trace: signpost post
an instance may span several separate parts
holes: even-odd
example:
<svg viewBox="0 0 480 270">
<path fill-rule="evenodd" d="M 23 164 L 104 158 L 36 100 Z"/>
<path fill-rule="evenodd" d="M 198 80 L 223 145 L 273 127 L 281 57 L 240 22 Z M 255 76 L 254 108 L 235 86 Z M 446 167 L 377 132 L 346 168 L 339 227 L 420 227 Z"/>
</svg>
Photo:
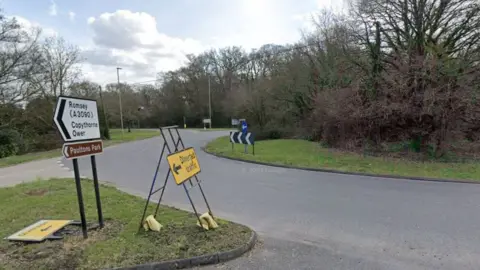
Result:
<svg viewBox="0 0 480 270">
<path fill-rule="evenodd" d="M 91 161 L 98 216 L 100 228 L 104 226 L 99 189 L 95 155 L 103 152 L 103 144 L 101 139 L 100 127 L 97 106 L 97 102 L 93 100 L 64 96 L 60 96 L 57 101 L 54 117 L 54 121 L 65 143 L 62 150 L 63 155 L 68 159 L 72 160 L 73 164 L 81 222 L 83 237 L 87 239 L 87 224 L 85 214 L 78 162 L 78 158 L 88 156 L 90 156 Z"/>
</svg>

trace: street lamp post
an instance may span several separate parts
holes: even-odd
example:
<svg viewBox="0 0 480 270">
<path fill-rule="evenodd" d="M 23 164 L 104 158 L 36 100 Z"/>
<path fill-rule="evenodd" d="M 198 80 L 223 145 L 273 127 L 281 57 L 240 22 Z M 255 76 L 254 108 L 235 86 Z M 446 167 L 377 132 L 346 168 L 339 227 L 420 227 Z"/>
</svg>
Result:
<svg viewBox="0 0 480 270">
<path fill-rule="evenodd" d="M 117 67 L 117 86 L 119 94 L 119 103 L 120 111 L 121 125 L 122 135 L 122 139 L 124 138 L 124 134 L 123 117 L 122 103 L 121 96 L 120 83 L 119 72 L 122 68 Z"/>
<path fill-rule="evenodd" d="M 210 76 L 208 73 L 208 85 L 209 101 L 209 112 L 210 126 L 210 130 L 212 127 L 212 117 L 211 100 L 211 89 Z"/>
<path fill-rule="evenodd" d="M 102 109 L 104 116 L 103 114 L 105 124 L 105 128 L 103 132 L 102 130 L 102 134 L 106 139 L 110 139 L 110 135 L 109 131 L 108 122 L 107 113 L 105 108 L 104 101 L 102 93 L 102 88 L 103 87 L 99 86 L 99 91 L 101 102 Z"/>
<path fill-rule="evenodd" d="M 185 108 L 183 111 L 184 117 L 183 115 L 184 128 L 185 130 L 187 126 L 186 125 L 186 118 L 185 113 L 186 115 Z M 188 103 L 186 99 L 186 96 L 182 96 L 182 98 L 184 101 L 185 107 L 188 106 Z"/>
</svg>

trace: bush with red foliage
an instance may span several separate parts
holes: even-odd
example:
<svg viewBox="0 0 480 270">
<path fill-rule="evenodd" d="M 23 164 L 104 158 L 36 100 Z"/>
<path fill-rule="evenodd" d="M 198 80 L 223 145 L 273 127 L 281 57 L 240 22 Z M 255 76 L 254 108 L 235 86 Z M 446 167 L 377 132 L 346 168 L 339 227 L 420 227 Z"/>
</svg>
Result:
<svg viewBox="0 0 480 270">
<path fill-rule="evenodd" d="M 340 89 L 328 89 L 317 94 L 315 100 L 315 108 L 311 116 L 312 128 L 311 132 L 333 147 L 348 148 L 355 148 L 364 146 L 368 143 L 379 146 L 383 142 L 391 142 L 407 140 L 419 141 L 419 152 L 425 152 L 431 148 L 436 157 L 442 156 L 448 147 L 450 142 L 465 138 L 473 140 L 479 138 L 480 122 L 479 96 L 480 74 L 477 66 L 464 67 L 463 61 L 449 58 L 418 57 L 408 63 L 399 61 L 394 68 L 385 69 L 379 76 L 376 91 L 367 87 L 364 81 L 355 82 L 350 88 Z"/>
</svg>

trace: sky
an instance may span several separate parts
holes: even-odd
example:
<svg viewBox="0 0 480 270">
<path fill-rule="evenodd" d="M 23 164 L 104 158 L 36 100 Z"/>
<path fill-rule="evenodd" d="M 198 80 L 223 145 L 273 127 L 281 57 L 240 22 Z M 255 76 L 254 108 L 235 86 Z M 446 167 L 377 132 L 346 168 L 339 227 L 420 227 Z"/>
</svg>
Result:
<svg viewBox="0 0 480 270">
<path fill-rule="evenodd" d="M 66 41 L 79 47 L 81 51 L 83 76 L 88 79 L 101 84 L 117 82 L 116 67 L 121 67 L 120 81 L 131 83 L 155 80 L 157 72 L 176 69 L 185 64 L 187 54 L 198 54 L 208 49 L 229 46 L 241 46 L 247 51 L 268 43 L 284 44 L 297 42 L 301 37 L 301 30 L 307 30 L 312 15 L 322 9 L 344 10 L 343 0 L 161 0 L 34 0 L 0 0 L 0 5 L 5 15 L 17 18 L 20 23 L 26 27 L 40 26 L 44 29 L 43 36 L 55 35 L 63 37 Z"/>
</svg>

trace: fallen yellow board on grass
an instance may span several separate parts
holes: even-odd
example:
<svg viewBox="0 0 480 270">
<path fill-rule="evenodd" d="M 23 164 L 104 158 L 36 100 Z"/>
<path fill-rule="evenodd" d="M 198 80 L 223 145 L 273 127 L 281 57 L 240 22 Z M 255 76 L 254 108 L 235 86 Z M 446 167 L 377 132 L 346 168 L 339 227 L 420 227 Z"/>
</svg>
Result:
<svg viewBox="0 0 480 270">
<path fill-rule="evenodd" d="M 73 220 L 41 220 L 9 236 L 6 239 L 14 241 L 21 241 L 40 242 L 48 238 L 56 232 L 73 222 Z"/>
</svg>

